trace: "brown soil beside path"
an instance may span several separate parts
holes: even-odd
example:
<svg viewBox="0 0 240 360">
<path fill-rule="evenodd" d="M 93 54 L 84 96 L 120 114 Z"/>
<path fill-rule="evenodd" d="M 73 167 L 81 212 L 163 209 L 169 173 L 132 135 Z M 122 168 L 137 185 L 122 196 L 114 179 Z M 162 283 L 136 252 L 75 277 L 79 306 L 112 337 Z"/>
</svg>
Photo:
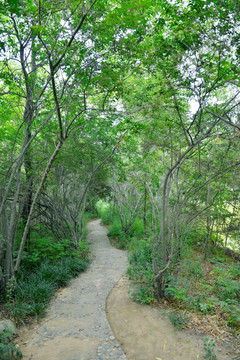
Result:
<svg viewBox="0 0 240 360">
<path fill-rule="evenodd" d="M 167 316 L 163 316 L 160 310 L 151 306 L 139 304 L 133 301 L 128 293 L 130 284 L 129 280 L 124 276 L 114 288 L 107 298 L 107 316 L 116 338 L 122 347 L 126 355 L 128 360 L 189 360 L 202 359 L 205 353 L 203 350 L 205 335 L 200 336 L 189 330 L 176 331 Z M 217 346 L 215 353 L 217 356 L 217 360 L 231 360 L 232 358 L 228 353 L 229 349 L 224 348 Z"/>
</svg>

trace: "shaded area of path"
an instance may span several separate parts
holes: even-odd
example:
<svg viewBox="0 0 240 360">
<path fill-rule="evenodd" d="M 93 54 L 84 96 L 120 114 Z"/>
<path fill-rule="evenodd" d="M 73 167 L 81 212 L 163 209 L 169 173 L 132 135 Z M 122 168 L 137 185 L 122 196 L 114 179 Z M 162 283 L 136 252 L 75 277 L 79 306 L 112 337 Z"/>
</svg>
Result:
<svg viewBox="0 0 240 360">
<path fill-rule="evenodd" d="M 113 287 L 125 272 L 127 267 L 127 254 L 123 251 L 113 248 L 110 243 L 106 235 L 108 230 L 100 224 L 100 220 L 94 220 L 88 224 L 89 231 L 88 240 L 91 244 L 91 250 L 95 257 L 88 271 L 82 274 L 77 278 L 73 280 L 67 288 L 60 290 L 52 301 L 46 316 L 41 323 L 32 329 L 30 338 L 27 338 L 29 331 L 22 332 L 22 344 L 21 349 L 26 360 L 105 360 L 126 360 L 126 357 L 114 336 L 107 319 L 105 309 L 107 296 Z"/>
</svg>

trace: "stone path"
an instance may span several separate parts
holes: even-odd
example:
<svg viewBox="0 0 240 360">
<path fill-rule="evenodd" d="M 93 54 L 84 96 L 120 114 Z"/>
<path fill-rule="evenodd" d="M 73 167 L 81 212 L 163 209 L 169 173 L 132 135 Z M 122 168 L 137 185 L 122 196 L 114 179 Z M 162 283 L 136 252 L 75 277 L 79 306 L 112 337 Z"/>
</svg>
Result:
<svg viewBox="0 0 240 360">
<path fill-rule="evenodd" d="M 58 292 L 54 300 L 52 301 L 46 316 L 37 328 L 33 329 L 30 339 L 25 339 L 25 345 L 21 347 L 24 355 L 24 359 L 33 360 L 127 360 L 120 346 L 116 340 L 108 322 L 105 309 L 106 305 L 106 299 L 111 290 L 125 272 L 127 267 L 127 254 L 123 251 L 113 248 L 110 243 L 106 235 L 108 230 L 100 224 L 100 220 L 95 220 L 89 223 L 88 227 L 90 231 L 88 239 L 92 244 L 91 250 L 95 257 L 88 271 L 82 274 L 77 278 L 72 281 L 68 287 Z"/>
</svg>

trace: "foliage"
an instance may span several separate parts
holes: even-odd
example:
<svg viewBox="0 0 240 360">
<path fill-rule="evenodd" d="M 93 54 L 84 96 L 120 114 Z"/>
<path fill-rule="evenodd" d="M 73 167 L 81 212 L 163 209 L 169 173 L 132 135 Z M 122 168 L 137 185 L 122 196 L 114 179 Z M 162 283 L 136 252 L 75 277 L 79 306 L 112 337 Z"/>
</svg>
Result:
<svg viewBox="0 0 240 360">
<path fill-rule="evenodd" d="M 23 358 L 22 354 L 19 348 L 18 348 L 12 343 L 11 342 L 13 338 L 13 335 L 8 329 L 4 331 L 0 331 L 0 359 L 3 360 L 18 360 Z"/>
<path fill-rule="evenodd" d="M 204 359 L 215 360 L 217 360 L 216 354 L 214 352 L 215 345 L 214 340 L 210 340 L 206 338 L 204 342 L 204 350 L 205 352 Z"/>
<path fill-rule="evenodd" d="M 112 203 L 103 201 L 104 200 L 99 200 L 96 204 L 97 211 L 98 213 L 101 218 L 101 220 L 104 225 L 108 225 L 112 222 L 114 214 L 113 213 L 113 207 Z"/>
<path fill-rule="evenodd" d="M 97 210 L 104 224 L 109 225 L 109 236 L 116 239 L 119 247 L 131 249 L 129 275 L 135 285 L 133 296 L 141 302 L 151 302 L 155 295 L 166 298 L 176 306 L 221 316 L 233 329 L 239 329 L 239 266 L 228 256 L 228 251 L 240 249 L 239 234 L 239 175 L 240 171 L 239 122 L 240 98 L 238 85 L 240 74 L 240 50 L 239 39 L 240 15 L 238 2 L 230 0 L 219 5 L 219 0 L 163 1 L 137 0 L 107 2 L 102 0 L 50 2 L 16 1 L 3 0 L 0 4 L 1 61 L 0 66 L 0 152 L 5 155 L 0 160 L 0 286 L 5 292 L 10 305 L 14 302 L 21 308 L 14 293 L 13 273 L 18 272 L 17 293 L 30 295 L 26 288 L 31 286 L 30 282 L 25 286 L 19 270 L 32 272 L 33 295 L 34 301 L 68 281 L 69 271 L 63 263 L 57 274 L 55 267 L 66 258 L 86 257 L 89 245 L 82 240 L 86 234 L 84 214 L 86 209 L 95 216 Z M 22 306 L 23 317 L 30 312 L 31 302 L 25 301 Z M 42 283 L 38 285 L 35 274 L 44 265 Z M 42 313 L 45 304 L 34 302 L 35 313 Z M 57 277 L 51 289 L 45 277 L 52 281 L 51 270 Z M 37 233 L 34 229 L 43 227 L 44 234 Z"/>
<path fill-rule="evenodd" d="M 33 259 L 31 260 L 36 262 L 41 259 L 46 258 L 53 260 L 57 260 L 63 257 L 68 256 L 75 255 L 75 250 L 71 247 L 71 243 L 70 240 L 66 239 L 59 241 L 54 241 L 54 239 L 50 237 L 49 238 L 45 238 L 41 236 L 37 237 L 39 238 L 33 238 L 31 242 L 31 247 L 28 251 L 28 255 L 29 253 L 31 258 Z"/>
<path fill-rule="evenodd" d="M 132 239 L 137 237 L 140 239 L 144 232 L 143 228 L 143 224 L 142 220 L 136 217 L 130 229 L 127 233 L 122 229 L 122 225 L 121 220 L 119 215 L 114 207 L 112 202 L 109 203 L 102 200 L 98 201 L 96 206 L 100 217 L 103 224 L 108 225 L 108 236 L 116 241 L 116 246 L 121 249 L 127 249 Z"/>
<path fill-rule="evenodd" d="M 121 223 L 119 217 L 115 216 L 113 222 L 108 228 L 108 234 L 107 234 L 111 239 L 115 239 L 117 240 L 116 243 L 117 247 L 121 249 L 126 249 L 128 245 L 130 240 L 129 239 L 130 237 L 126 235 L 126 233 L 122 231 Z"/>
<path fill-rule="evenodd" d="M 23 322 L 28 320 L 30 316 L 35 316 L 40 317 L 44 314 L 46 307 L 56 290 L 62 286 L 66 286 L 70 279 L 76 276 L 88 267 L 88 261 L 83 259 L 70 257 L 67 257 L 60 259 L 53 262 L 48 259 L 44 259 L 32 268 L 28 267 L 22 267 L 17 276 L 17 285 L 13 296 L 7 300 L 6 307 L 16 322 Z"/>
<path fill-rule="evenodd" d="M 170 320 L 174 326 L 177 330 L 182 330 L 189 322 L 189 317 L 185 314 L 174 312 L 170 312 L 167 316 Z"/>
<path fill-rule="evenodd" d="M 142 303 L 150 303 L 155 300 L 153 279 L 152 260 L 152 248 L 149 240 L 145 239 L 139 239 L 141 240 L 135 238 L 131 241 L 129 259 L 130 265 L 127 271 L 128 276 L 132 280 L 133 284 L 133 288 L 131 292 L 133 299 Z"/>
<path fill-rule="evenodd" d="M 186 282 L 182 281 L 182 279 L 176 280 L 172 277 L 168 277 L 167 280 L 168 280 L 164 290 L 165 295 L 167 298 L 171 298 L 178 304 L 180 304 L 188 299 L 188 294 L 187 296 L 188 290 L 188 289 L 186 286 Z"/>
<path fill-rule="evenodd" d="M 214 261 L 203 262 L 198 251 L 189 249 L 191 250 L 185 252 L 185 257 L 181 264 L 177 278 L 171 277 L 168 278 L 168 285 L 165 290 L 166 295 L 170 296 L 169 300 L 176 306 L 193 311 L 199 311 L 204 314 L 217 315 L 219 323 L 224 320 L 232 329 L 240 330 L 240 318 L 239 303 L 240 299 L 239 292 L 240 288 L 239 277 L 239 264 L 227 257 L 224 258 L 224 250 L 211 258 Z M 218 261 L 220 255 L 222 261 Z"/>
<path fill-rule="evenodd" d="M 89 246 L 86 240 L 82 240 L 80 244 L 78 249 L 72 248 L 70 240 L 66 239 L 65 240 L 57 241 L 51 237 L 43 237 L 37 234 L 32 241 L 31 246 L 28 250 L 24 252 L 22 260 L 22 266 L 26 269 L 36 268 L 43 259 L 49 259 L 52 261 L 56 261 L 61 259 L 65 257 L 77 257 L 86 258 L 89 251 Z"/>
</svg>

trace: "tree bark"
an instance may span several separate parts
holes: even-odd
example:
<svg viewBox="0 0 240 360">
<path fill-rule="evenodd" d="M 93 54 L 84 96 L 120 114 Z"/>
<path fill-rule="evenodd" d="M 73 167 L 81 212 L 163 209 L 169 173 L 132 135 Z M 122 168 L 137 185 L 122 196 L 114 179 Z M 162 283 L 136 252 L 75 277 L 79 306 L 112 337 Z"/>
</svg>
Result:
<svg viewBox="0 0 240 360">
<path fill-rule="evenodd" d="M 207 192 L 207 205 L 208 209 L 207 218 L 207 232 L 205 244 L 204 249 L 204 259 L 206 262 L 207 257 L 209 244 L 211 235 L 211 208 L 210 204 L 211 194 L 211 182 L 208 183 Z"/>
<path fill-rule="evenodd" d="M 51 168 L 54 161 L 60 150 L 63 145 L 63 141 L 60 139 L 58 144 L 55 149 L 46 167 L 40 183 L 34 196 L 29 214 L 22 238 L 15 267 L 14 272 L 16 275 L 19 270 L 20 265 L 25 244 L 26 238 L 27 240 L 27 235 L 29 230 L 30 224 L 37 201 L 40 194 L 44 185 Z"/>
</svg>

